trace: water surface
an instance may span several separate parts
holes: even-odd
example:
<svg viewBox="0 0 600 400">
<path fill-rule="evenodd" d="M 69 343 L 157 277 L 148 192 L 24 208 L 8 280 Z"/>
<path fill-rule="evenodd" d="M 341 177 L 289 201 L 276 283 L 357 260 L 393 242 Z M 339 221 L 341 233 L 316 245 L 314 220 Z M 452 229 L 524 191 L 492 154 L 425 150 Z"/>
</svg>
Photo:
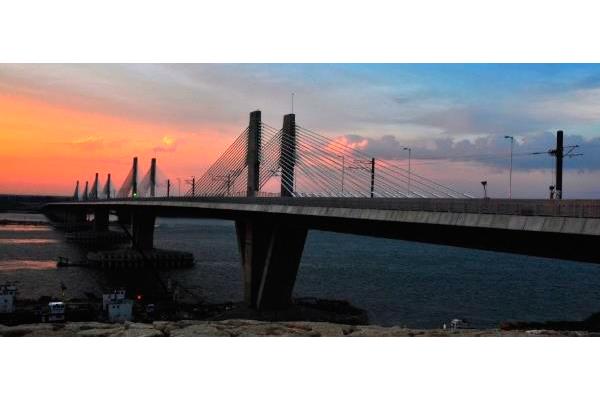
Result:
<svg viewBox="0 0 600 400">
<path fill-rule="evenodd" d="M 393 240 L 311 231 L 308 237 L 299 272 L 294 295 L 348 300 L 353 304 L 368 311 L 371 322 L 386 325 L 398 324 L 413 327 L 437 327 L 453 318 L 466 318 L 476 327 L 493 327 L 505 320 L 534 320 L 581 319 L 600 310 L 600 265 L 588 264 Z M 19 280 L 20 296 L 35 298 L 42 295 L 60 295 L 62 284 L 67 287 L 67 295 L 80 298 L 85 292 L 101 294 L 112 283 L 102 272 L 85 268 L 54 268 L 57 256 L 66 256 L 77 261 L 85 256 L 85 250 L 64 241 L 63 234 L 50 227 L 28 229 L 18 225 L 3 225 L 0 231 L 0 280 Z M 197 262 L 196 268 L 162 273 L 163 280 L 170 278 L 209 301 L 238 301 L 242 299 L 241 271 L 234 227 L 231 222 L 223 221 L 160 218 L 155 233 L 156 247 L 194 252 Z M 0 213 L 0 220 L 7 217 Z"/>
</svg>

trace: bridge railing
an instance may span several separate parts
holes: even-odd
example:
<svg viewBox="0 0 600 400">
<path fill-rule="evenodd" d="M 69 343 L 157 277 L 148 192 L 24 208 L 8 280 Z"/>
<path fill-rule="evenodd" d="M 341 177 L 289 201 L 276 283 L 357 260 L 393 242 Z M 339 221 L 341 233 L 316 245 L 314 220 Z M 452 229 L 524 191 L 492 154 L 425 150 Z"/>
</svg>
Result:
<svg viewBox="0 0 600 400">
<path fill-rule="evenodd" d="M 255 204 L 274 205 L 367 209 L 464 213 L 516 215 L 531 216 L 552 216 L 586 218 L 600 218 L 600 200 L 549 200 L 527 199 L 518 200 L 500 199 L 410 199 L 388 198 L 352 198 L 322 197 L 277 197 L 270 193 L 262 193 L 262 196 L 253 198 L 241 197 L 162 197 L 148 198 L 99 200 L 95 202 L 140 202 L 203 203 Z"/>
</svg>

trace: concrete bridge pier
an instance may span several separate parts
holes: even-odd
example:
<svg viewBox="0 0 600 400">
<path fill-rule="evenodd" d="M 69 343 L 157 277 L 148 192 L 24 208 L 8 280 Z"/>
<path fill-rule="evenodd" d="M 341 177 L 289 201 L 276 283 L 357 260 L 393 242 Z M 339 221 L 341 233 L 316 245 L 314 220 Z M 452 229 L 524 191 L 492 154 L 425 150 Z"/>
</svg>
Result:
<svg viewBox="0 0 600 400">
<path fill-rule="evenodd" d="M 258 309 L 282 309 L 290 305 L 293 290 L 307 234 L 307 228 L 290 225 L 278 220 L 260 219 L 236 220 L 236 230 L 241 257 L 245 300 L 249 306 Z"/>
<path fill-rule="evenodd" d="M 109 210 L 106 208 L 96 208 L 94 211 L 94 231 L 108 231 L 109 217 Z"/>
<path fill-rule="evenodd" d="M 156 215 L 142 212 L 134 212 L 131 219 L 132 227 L 133 245 L 136 249 L 143 250 L 151 250 L 153 247 L 153 243 L 155 219 Z"/>
<path fill-rule="evenodd" d="M 64 224 L 66 231 L 72 231 L 80 230 L 86 225 L 87 219 L 87 211 L 77 208 L 76 209 L 65 211 L 64 216 Z"/>
<path fill-rule="evenodd" d="M 126 226 L 130 226 L 132 221 L 132 216 L 131 212 L 124 210 L 117 210 L 116 214 L 119 224 Z"/>
</svg>

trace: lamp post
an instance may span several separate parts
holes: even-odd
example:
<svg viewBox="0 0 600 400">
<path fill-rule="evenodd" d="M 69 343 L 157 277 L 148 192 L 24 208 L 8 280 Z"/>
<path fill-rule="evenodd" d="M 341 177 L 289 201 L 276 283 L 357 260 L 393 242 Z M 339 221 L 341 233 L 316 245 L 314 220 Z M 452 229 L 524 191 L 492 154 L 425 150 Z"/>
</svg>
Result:
<svg viewBox="0 0 600 400">
<path fill-rule="evenodd" d="M 484 194 L 483 198 L 485 199 L 489 198 L 487 196 L 487 181 L 481 181 L 481 183 L 483 187 Z"/>
<path fill-rule="evenodd" d="M 511 143 L 510 152 L 510 161 L 509 180 L 509 199 L 513 198 L 512 197 L 512 171 L 513 157 L 514 137 L 512 136 L 507 135 L 503 137 L 506 139 L 510 139 Z"/>
<path fill-rule="evenodd" d="M 404 147 L 403 150 L 408 151 L 408 190 L 410 196 L 411 177 L 411 152 L 413 150 L 409 147 Z"/>
</svg>

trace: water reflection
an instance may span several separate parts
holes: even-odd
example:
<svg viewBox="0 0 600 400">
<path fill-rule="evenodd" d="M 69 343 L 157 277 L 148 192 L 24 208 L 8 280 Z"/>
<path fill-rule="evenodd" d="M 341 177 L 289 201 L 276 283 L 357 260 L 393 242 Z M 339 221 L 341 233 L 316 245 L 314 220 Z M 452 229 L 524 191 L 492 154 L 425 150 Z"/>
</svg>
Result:
<svg viewBox="0 0 600 400">
<path fill-rule="evenodd" d="M 58 243 L 58 240 L 54 239 L 29 238 L 0 238 L 0 244 L 18 244 L 16 245 L 25 244 L 53 244 Z"/>
<path fill-rule="evenodd" d="M 0 271 L 13 271 L 23 269 L 39 270 L 43 270 L 56 269 L 56 261 L 50 260 L 2 260 L 0 263 Z"/>
<path fill-rule="evenodd" d="M 48 226 L 36 225 L 0 225 L 0 232 L 32 232 L 49 231 L 52 229 Z"/>
</svg>

